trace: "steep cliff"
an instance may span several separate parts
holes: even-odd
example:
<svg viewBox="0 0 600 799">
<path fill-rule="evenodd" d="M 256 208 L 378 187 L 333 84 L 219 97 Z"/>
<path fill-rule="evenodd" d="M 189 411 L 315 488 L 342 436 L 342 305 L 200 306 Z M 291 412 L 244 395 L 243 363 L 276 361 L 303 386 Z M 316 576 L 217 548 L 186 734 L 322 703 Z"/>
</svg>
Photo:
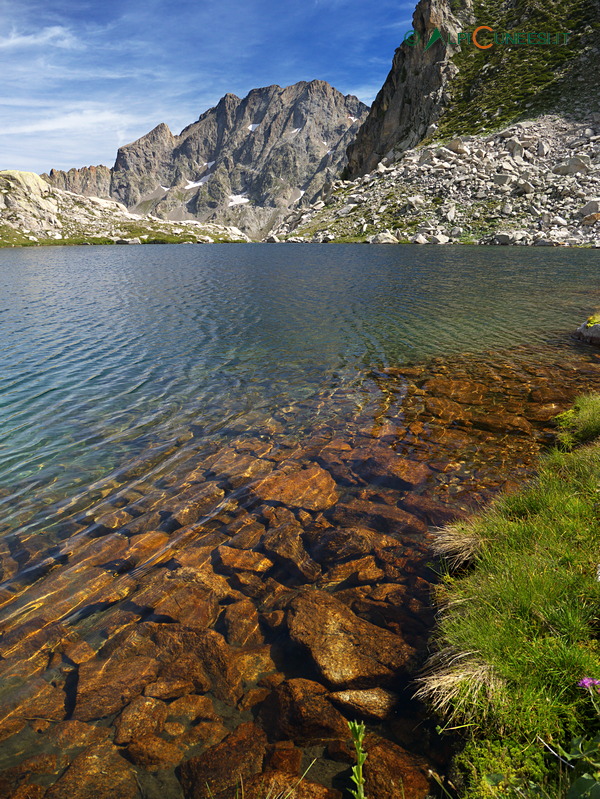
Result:
<svg viewBox="0 0 600 799">
<path fill-rule="evenodd" d="M 61 172 L 53 171 L 44 177 L 55 186 L 81 193 L 112 197 L 139 213 L 151 213 L 166 219 L 211 221 L 235 225 L 256 236 L 266 233 L 295 205 L 312 201 L 326 183 L 336 177 L 346 163 L 346 150 L 369 109 L 355 97 L 343 95 L 324 81 L 314 80 L 284 88 L 273 86 L 252 90 L 243 100 L 230 93 L 177 136 L 163 123 L 135 142 L 119 149 L 114 167 L 110 171 L 110 188 L 104 180 L 91 180 L 91 168 Z"/>
<path fill-rule="evenodd" d="M 429 134 L 444 137 L 457 134 L 474 134 L 544 113 L 568 114 L 579 117 L 598 106 L 598 33 L 600 29 L 600 0 L 547 0 L 543 3 L 529 0 L 504 0 L 498 3 L 489 0 L 420 0 L 413 15 L 413 26 L 417 36 L 399 47 L 395 54 L 391 71 L 355 141 L 349 146 L 346 176 L 353 178 L 371 171 L 392 149 L 398 153 L 415 145 Z M 504 37 L 536 32 L 551 34 L 550 41 L 524 38 L 518 43 Z M 493 31 L 482 31 L 478 39 L 485 49 L 475 46 L 471 36 L 477 26 L 486 26 Z M 438 40 L 431 39 L 436 27 L 441 35 Z M 459 45 L 458 33 L 464 34 Z M 569 33 L 566 43 L 561 37 Z"/>
<path fill-rule="evenodd" d="M 57 188 L 80 194 L 106 198 L 110 197 L 111 180 L 112 174 L 110 168 L 103 165 L 85 167 L 78 169 L 73 168 L 67 172 L 52 169 L 49 174 L 44 174 L 40 176 Z"/>
</svg>

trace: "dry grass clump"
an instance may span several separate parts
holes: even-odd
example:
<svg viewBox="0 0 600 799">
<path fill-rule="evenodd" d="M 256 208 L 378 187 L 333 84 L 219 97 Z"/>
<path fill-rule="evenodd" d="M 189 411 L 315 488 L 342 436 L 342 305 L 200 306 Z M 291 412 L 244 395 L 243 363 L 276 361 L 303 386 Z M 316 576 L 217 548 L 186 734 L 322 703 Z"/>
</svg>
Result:
<svg viewBox="0 0 600 799">
<path fill-rule="evenodd" d="M 430 658 L 423 675 L 416 681 L 419 686 L 415 696 L 424 701 L 438 714 L 444 717 L 449 724 L 477 724 L 488 715 L 490 708 L 502 701 L 502 697 L 505 692 L 505 683 L 496 675 L 492 666 L 482 660 L 478 652 L 460 652 L 451 647 L 447 647 Z"/>
<path fill-rule="evenodd" d="M 469 522 L 455 522 L 440 528 L 434 532 L 433 550 L 436 555 L 443 557 L 450 570 L 455 570 L 465 566 L 472 562 L 480 550 L 484 540 L 477 525 Z"/>
</svg>

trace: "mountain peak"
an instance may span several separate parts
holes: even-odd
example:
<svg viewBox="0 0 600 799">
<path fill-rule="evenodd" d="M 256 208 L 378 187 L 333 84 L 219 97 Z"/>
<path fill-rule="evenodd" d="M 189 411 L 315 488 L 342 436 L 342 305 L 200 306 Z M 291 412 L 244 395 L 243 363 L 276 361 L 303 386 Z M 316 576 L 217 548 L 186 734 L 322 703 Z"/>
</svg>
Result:
<svg viewBox="0 0 600 799">
<path fill-rule="evenodd" d="M 292 208 L 314 199 L 326 182 L 334 178 L 345 165 L 345 151 L 368 110 L 356 97 L 346 97 L 323 80 L 300 81 L 285 88 L 275 85 L 253 89 L 242 99 L 231 93 L 225 95 L 177 136 L 163 123 L 132 143 L 119 148 L 108 186 L 77 179 L 82 170 L 66 173 L 51 173 L 47 180 L 63 188 L 96 186 L 137 213 L 149 213 L 170 220 L 194 220 L 233 224 L 254 235 L 263 235 Z"/>
</svg>

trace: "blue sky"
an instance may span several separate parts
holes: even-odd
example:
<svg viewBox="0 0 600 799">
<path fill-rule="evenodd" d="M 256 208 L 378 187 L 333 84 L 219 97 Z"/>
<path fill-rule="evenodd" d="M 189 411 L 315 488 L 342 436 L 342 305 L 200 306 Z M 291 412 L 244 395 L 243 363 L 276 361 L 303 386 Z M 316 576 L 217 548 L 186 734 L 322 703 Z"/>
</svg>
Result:
<svg viewBox="0 0 600 799">
<path fill-rule="evenodd" d="M 393 54 L 410 25 L 415 2 L 352 0 L 181 0 L 177 3 L 157 0 L 0 0 L 0 167 L 36 171 L 103 163 L 112 165 L 118 147 L 141 136 L 163 121 L 177 134 L 228 91 L 243 97 L 253 88 L 274 84 L 285 86 L 301 80 L 322 79 L 370 104 L 390 69 Z"/>
</svg>

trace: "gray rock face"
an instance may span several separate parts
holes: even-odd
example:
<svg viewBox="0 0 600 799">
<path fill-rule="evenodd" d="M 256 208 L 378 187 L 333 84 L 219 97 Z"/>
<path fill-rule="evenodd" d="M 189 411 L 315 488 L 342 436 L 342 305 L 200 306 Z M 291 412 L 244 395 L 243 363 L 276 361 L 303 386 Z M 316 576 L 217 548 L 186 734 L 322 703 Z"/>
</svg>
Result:
<svg viewBox="0 0 600 799">
<path fill-rule="evenodd" d="M 79 194 L 104 198 L 110 198 L 111 176 L 111 170 L 106 166 L 100 165 L 85 167 L 78 169 L 72 169 L 67 172 L 52 169 L 49 174 L 44 174 L 40 176 L 57 188 Z"/>
<path fill-rule="evenodd" d="M 444 88 L 458 71 L 451 60 L 458 47 L 453 44 L 435 45 L 426 51 L 421 44 L 413 45 L 404 42 L 395 52 L 391 70 L 355 140 L 348 149 L 348 175 L 354 177 L 372 171 L 385 155 L 393 149 L 404 150 L 414 146 L 425 136 L 429 128 L 441 115 L 449 99 Z M 413 15 L 413 28 L 425 43 L 435 28 L 450 34 L 451 41 L 456 41 L 457 33 L 472 22 L 472 1 L 465 0 L 463 7 L 453 14 L 447 0 L 420 0 Z"/>
<path fill-rule="evenodd" d="M 92 170 L 107 170 L 101 167 L 50 173 L 46 178 L 55 186 L 85 194 L 97 194 L 118 200 L 137 213 L 151 213 L 164 219 L 209 221 L 235 225 L 253 235 L 265 235 L 293 206 L 311 203 L 327 182 L 335 178 L 346 163 L 346 149 L 366 116 L 368 108 L 355 97 L 343 95 L 324 81 L 315 80 L 287 87 L 271 86 L 251 91 L 243 100 L 229 93 L 179 135 L 173 135 L 164 123 L 135 142 L 119 149 L 114 167 L 110 171 L 110 184 L 91 179 Z"/>
</svg>

